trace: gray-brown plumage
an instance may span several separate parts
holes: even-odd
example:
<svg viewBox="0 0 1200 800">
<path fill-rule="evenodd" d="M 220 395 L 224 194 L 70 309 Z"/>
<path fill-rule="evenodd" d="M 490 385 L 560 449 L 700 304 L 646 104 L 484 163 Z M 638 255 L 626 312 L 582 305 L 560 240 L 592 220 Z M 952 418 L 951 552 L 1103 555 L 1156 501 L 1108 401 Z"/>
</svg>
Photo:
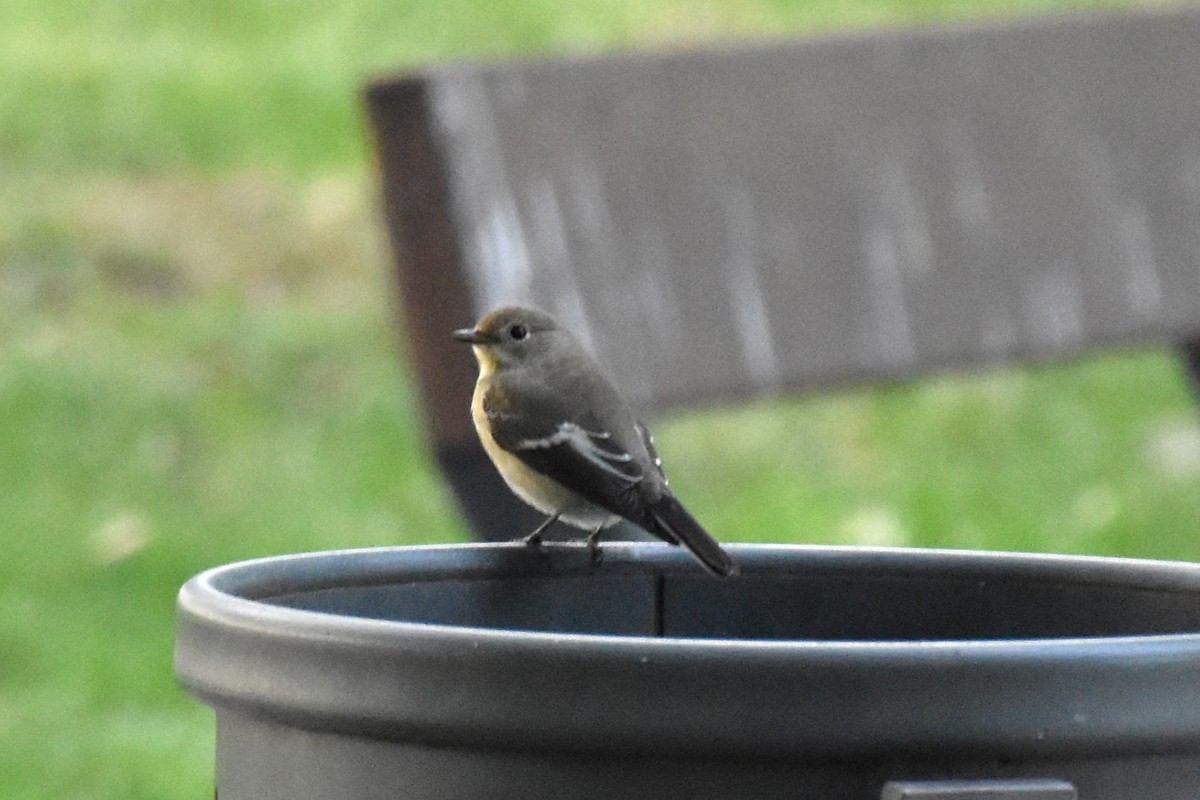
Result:
<svg viewBox="0 0 1200 800">
<path fill-rule="evenodd" d="M 685 547 L 709 571 L 722 577 L 736 572 L 736 566 L 712 536 L 687 511 L 671 492 L 648 429 L 636 420 L 619 394 L 575 338 L 546 313 L 527 308 L 507 307 L 489 313 L 473 328 L 454 332 L 457 339 L 472 344 L 480 369 L 472 404 L 472 416 L 483 446 L 509 486 L 525 501 L 548 516 L 546 521 L 525 540 L 535 544 L 546 527 L 556 520 L 590 531 L 593 544 L 602 530 L 625 518 L 669 543 Z"/>
</svg>

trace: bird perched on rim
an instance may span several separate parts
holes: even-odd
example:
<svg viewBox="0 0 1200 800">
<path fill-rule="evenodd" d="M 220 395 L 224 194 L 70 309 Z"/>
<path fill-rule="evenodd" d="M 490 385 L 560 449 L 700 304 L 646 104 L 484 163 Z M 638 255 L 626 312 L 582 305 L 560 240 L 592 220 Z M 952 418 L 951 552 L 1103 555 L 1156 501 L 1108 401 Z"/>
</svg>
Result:
<svg viewBox="0 0 1200 800">
<path fill-rule="evenodd" d="M 594 548 L 602 531 L 624 518 L 671 544 L 684 546 L 709 572 L 723 577 L 737 572 L 735 563 L 672 494 L 649 430 L 636 420 L 615 388 L 576 339 L 547 314 L 529 308 L 507 307 L 490 312 L 473 327 L 453 332 L 456 339 L 471 344 L 480 369 L 472 403 L 472 417 L 483 446 L 511 490 L 548 518 L 523 540 L 537 545 L 543 532 L 556 520 L 590 531 L 587 542 Z"/>
</svg>

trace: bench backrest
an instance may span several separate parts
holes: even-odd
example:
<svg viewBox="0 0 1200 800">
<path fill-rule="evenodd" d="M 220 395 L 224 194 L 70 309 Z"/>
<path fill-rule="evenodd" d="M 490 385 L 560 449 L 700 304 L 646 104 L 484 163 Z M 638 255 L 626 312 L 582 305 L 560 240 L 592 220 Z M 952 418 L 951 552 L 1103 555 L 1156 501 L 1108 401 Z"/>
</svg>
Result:
<svg viewBox="0 0 1200 800">
<path fill-rule="evenodd" d="M 1200 340 L 1200 10 L 1184 9 L 867 35 L 679 53 L 436 68 L 372 83 L 366 97 L 377 140 L 406 334 L 439 458 L 459 490 L 491 481 L 466 413 L 475 374 L 470 354 L 447 335 L 501 303 L 542 306 L 576 328 L 634 402 L 649 412 L 686 402 L 909 376 L 937 369 L 1016 359 L 1057 357 L 1099 345 L 1156 340 L 1182 343 Z"/>
</svg>

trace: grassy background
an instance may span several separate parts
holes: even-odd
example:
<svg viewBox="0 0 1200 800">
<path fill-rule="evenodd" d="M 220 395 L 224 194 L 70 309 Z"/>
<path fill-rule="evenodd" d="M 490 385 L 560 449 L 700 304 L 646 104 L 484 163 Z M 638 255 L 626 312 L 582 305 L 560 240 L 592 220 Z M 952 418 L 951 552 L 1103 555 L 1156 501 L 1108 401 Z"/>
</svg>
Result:
<svg viewBox="0 0 1200 800">
<path fill-rule="evenodd" d="M 203 798 L 211 796 L 212 715 L 178 691 L 170 667 L 174 593 L 200 569 L 237 559 L 310 549 L 458 540 L 465 534 L 422 449 L 410 388 L 389 327 L 387 268 L 357 93 L 365 76 L 383 69 L 453 59 L 662 47 L 942 20 L 1055 12 L 1107 3 L 1054 0 L 824 0 L 812 3 L 614 0 L 500 4 L 363 0 L 347 3 L 0 0 L 0 538 L 0 796 L 7 798 Z M 1009 370 L 677 418 L 657 426 L 678 492 L 724 538 L 1023 549 L 1199 559 L 1200 425 L 1183 374 L 1169 352 L 1147 349 L 1032 370 Z"/>
</svg>

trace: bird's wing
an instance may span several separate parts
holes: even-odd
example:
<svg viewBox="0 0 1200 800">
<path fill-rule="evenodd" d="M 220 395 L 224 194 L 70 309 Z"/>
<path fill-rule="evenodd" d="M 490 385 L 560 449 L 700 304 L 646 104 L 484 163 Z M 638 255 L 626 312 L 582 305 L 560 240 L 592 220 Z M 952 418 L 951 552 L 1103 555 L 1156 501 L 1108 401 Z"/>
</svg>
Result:
<svg viewBox="0 0 1200 800">
<path fill-rule="evenodd" d="M 737 572 L 736 566 L 716 541 L 683 507 L 666 487 L 661 464 L 648 429 L 642 423 L 631 423 L 632 430 L 626 436 L 636 436 L 645 450 L 641 458 L 621 445 L 620 437 L 602 427 L 593 414 L 585 413 L 569 418 L 563 404 L 547 397 L 526 398 L 520 414 L 484 406 L 491 421 L 491 433 L 497 444 L 536 471 L 548 476 L 597 505 L 634 522 L 669 543 L 685 546 L 711 573 L 724 576 Z M 647 492 L 642 483 L 648 479 L 653 484 L 662 481 L 654 492 Z"/>
<path fill-rule="evenodd" d="M 498 445 L 519 458 L 532 469 L 551 478 L 597 505 L 622 516 L 630 517 L 638 513 L 636 489 L 646 475 L 636 456 L 625 448 L 590 414 L 576 414 L 573 420 L 553 401 L 523 403 L 520 414 L 507 411 L 489 412 L 492 435 Z"/>
<path fill-rule="evenodd" d="M 662 478 L 664 485 L 668 485 L 668 480 L 666 476 L 662 461 L 657 452 L 653 435 L 641 421 L 635 423 L 635 427 L 652 462 L 658 473 Z"/>
</svg>

